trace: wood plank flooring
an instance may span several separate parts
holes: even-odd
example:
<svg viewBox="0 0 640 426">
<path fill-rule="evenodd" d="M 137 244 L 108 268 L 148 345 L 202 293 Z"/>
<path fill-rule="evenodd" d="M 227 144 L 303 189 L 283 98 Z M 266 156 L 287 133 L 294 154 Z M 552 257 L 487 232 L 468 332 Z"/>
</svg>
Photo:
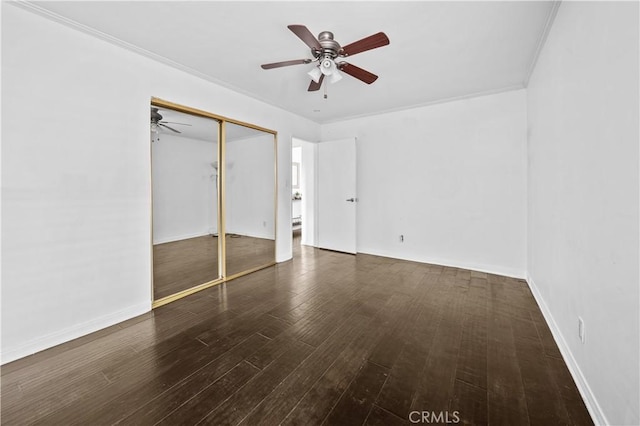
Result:
<svg viewBox="0 0 640 426">
<path fill-rule="evenodd" d="M 159 299 L 219 278 L 218 265 L 218 238 L 209 235 L 154 245 L 153 250 L 154 262 L 153 266 L 154 280 L 154 300 Z M 235 235 L 227 235 L 226 240 L 227 266 L 227 275 L 231 275 L 273 262 L 275 258 L 275 240 Z"/>
<path fill-rule="evenodd" d="M 298 246 L 293 260 L 206 290 L 126 322 L 3 366 L 2 371 L 2 425 L 193 425 L 197 424 L 248 425 L 390 425 L 411 424 L 409 418 L 420 419 L 426 411 L 432 424 L 459 419 L 459 425 L 588 425 L 593 424 L 527 285 L 520 280 L 465 270 L 364 255 L 354 256 Z"/>
</svg>

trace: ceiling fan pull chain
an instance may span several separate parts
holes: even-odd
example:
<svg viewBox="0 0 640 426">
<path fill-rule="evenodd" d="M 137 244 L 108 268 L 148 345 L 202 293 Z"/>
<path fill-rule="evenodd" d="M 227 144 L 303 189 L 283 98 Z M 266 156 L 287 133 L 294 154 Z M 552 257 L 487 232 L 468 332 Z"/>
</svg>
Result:
<svg viewBox="0 0 640 426">
<path fill-rule="evenodd" d="M 328 84 L 324 84 L 324 99 L 327 99 L 327 88 Z"/>
</svg>

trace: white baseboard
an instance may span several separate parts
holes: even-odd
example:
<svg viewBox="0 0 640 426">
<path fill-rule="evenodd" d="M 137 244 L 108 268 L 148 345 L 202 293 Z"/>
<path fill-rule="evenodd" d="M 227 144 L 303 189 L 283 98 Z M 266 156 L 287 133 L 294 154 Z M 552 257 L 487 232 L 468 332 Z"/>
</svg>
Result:
<svg viewBox="0 0 640 426">
<path fill-rule="evenodd" d="M 5 364 L 41 351 L 78 338 L 121 322 L 150 311 L 151 309 L 151 302 L 141 303 L 107 315 L 87 321 L 47 335 L 38 337 L 16 347 L 7 348 L 3 347 L 0 353 L 0 364 Z"/>
<path fill-rule="evenodd" d="M 605 415 L 573 355 L 569 347 L 552 314 L 532 278 L 528 274 L 526 280 L 531 291 L 542 312 L 543 316 L 549 327 L 555 341 L 570 372 L 581 396 L 590 414 L 593 421 L 596 425 L 606 425 L 610 424 L 607 420 Z"/>
<path fill-rule="evenodd" d="M 396 253 L 392 253 L 374 249 L 358 248 L 357 253 L 373 255 L 397 259 L 431 264 L 448 267 L 452 267 L 471 270 L 481 272 L 521 279 L 526 279 L 526 272 L 512 268 L 500 266 L 469 262 L 463 262 L 456 260 L 410 256 L 400 256 Z"/>
</svg>

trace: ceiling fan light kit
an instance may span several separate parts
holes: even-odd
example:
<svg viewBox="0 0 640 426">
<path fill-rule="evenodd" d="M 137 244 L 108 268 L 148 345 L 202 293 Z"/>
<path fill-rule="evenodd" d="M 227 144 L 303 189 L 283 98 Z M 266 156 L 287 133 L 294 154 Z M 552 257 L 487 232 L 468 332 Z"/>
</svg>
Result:
<svg viewBox="0 0 640 426">
<path fill-rule="evenodd" d="M 368 84 L 374 83 L 378 76 L 344 61 L 336 62 L 336 58 L 351 56 L 369 50 L 384 46 L 390 43 L 388 38 L 382 31 L 343 47 L 335 40 L 332 31 L 322 31 L 317 38 L 303 25 L 289 25 L 288 28 L 308 46 L 314 59 L 303 59 L 264 64 L 260 67 L 264 69 L 271 69 L 280 67 L 319 62 L 308 74 L 312 80 L 307 91 L 318 91 L 322 85 L 325 75 L 331 83 L 335 83 L 342 79 L 341 71 Z"/>
<path fill-rule="evenodd" d="M 312 79 L 315 83 L 320 83 L 320 80 L 323 75 L 319 67 L 315 67 L 310 71 L 309 70 L 308 74 Z"/>
<path fill-rule="evenodd" d="M 333 84 L 342 79 L 342 76 L 337 69 L 335 69 L 330 76 L 329 82 Z"/>
</svg>

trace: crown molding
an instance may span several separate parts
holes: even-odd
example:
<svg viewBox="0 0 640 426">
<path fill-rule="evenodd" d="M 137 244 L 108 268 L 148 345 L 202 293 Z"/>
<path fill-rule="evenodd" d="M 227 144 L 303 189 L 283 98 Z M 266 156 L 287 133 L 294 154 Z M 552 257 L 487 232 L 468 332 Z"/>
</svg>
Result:
<svg viewBox="0 0 640 426">
<path fill-rule="evenodd" d="M 280 105 L 275 104 L 246 90 L 177 62 L 127 42 L 91 27 L 60 15 L 28 0 L 4 0 L 3 3 L 10 4 L 70 28 L 76 30 L 150 59 L 204 80 L 259 101 L 288 113 L 295 115 L 320 125 L 320 123 L 307 117 L 301 116 L 287 109 Z"/>
<path fill-rule="evenodd" d="M 397 112 L 452 102 L 498 94 L 506 92 L 520 90 L 525 88 L 521 83 L 516 85 L 513 85 L 486 91 L 472 93 L 453 97 L 443 98 L 425 102 L 378 111 L 348 116 L 346 117 L 323 121 L 319 124 L 331 124 L 361 118 L 392 113 Z"/>
<path fill-rule="evenodd" d="M 327 120 L 319 120 L 297 114 L 280 105 L 274 103 L 251 92 L 172 60 L 122 40 L 118 38 L 58 14 L 28 0 L 6 0 L 2 3 L 7 3 L 41 16 L 45 18 L 127 50 L 186 73 L 261 102 L 272 107 L 277 108 L 287 113 L 295 115 L 314 123 L 322 125 L 365 117 L 390 113 L 405 110 L 489 95 L 526 88 L 531 75 L 556 15 L 561 0 L 553 0 L 553 6 L 548 15 L 544 29 L 538 41 L 534 57 L 528 71 L 527 76 L 523 83 L 487 91 L 472 93 L 464 95 L 440 99 L 367 113 L 353 115 Z"/>
<path fill-rule="evenodd" d="M 547 16 L 544 28 L 538 40 L 534 54 L 525 78 L 523 82 L 523 87 L 527 88 L 530 79 L 535 69 L 538 59 L 543 48 L 545 44 L 562 1 L 563 0 L 552 0 L 552 7 Z"/>
</svg>

